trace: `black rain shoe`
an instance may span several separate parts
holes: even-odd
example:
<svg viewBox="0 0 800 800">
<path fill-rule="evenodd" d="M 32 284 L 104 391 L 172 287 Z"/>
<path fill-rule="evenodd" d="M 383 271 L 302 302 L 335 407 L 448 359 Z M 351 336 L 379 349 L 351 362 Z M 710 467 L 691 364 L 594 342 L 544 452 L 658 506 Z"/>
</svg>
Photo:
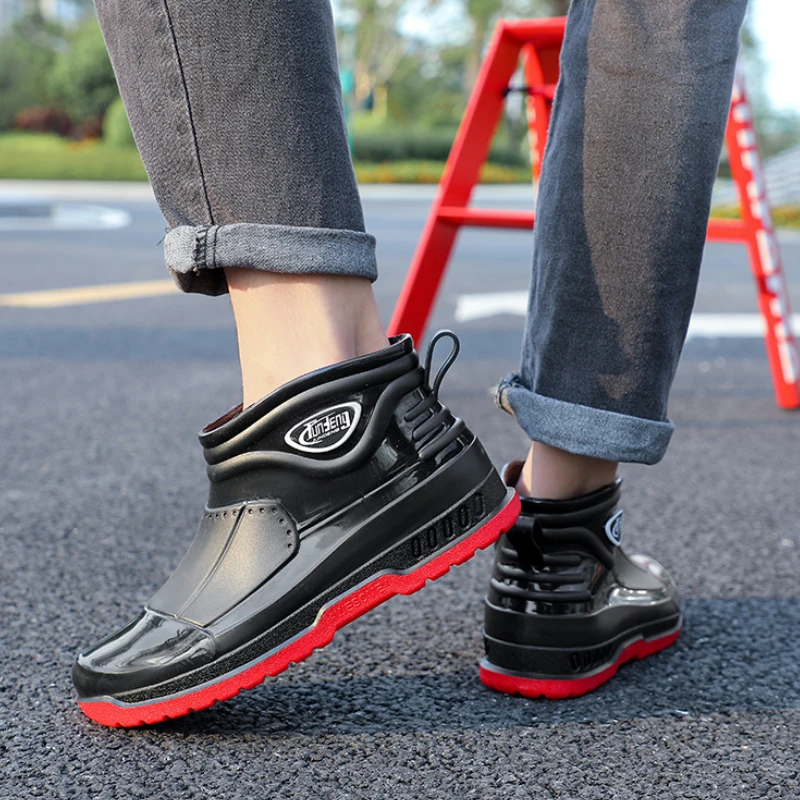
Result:
<svg viewBox="0 0 800 800">
<path fill-rule="evenodd" d="M 617 509 L 621 483 L 620 479 L 602 489 L 570 500 L 553 501 L 522 498 L 522 512 L 514 528 L 499 539 L 485 609 L 485 656 L 480 665 L 480 678 L 486 686 L 509 694 L 556 699 L 578 696 L 590 692 L 613 677 L 622 663 L 658 652 L 675 642 L 683 625 L 676 586 L 666 571 L 648 556 L 628 555 L 621 546 L 622 511 Z M 506 468 L 506 482 L 513 486 L 518 481 L 520 461 Z"/>
<path fill-rule="evenodd" d="M 245 410 L 235 409 L 200 433 L 210 480 L 209 498 L 197 535 L 180 565 L 134 621 L 79 655 L 72 672 L 81 708 L 91 719 L 109 726 L 132 726 L 155 723 L 204 708 L 253 687 L 332 641 L 335 631 L 393 595 L 412 593 L 490 544 L 513 525 L 520 507 L 515 492 L 504 485 L 475 436 L 437 400 L 439 384 L 459 350 L 456 337 L 448 332 L 455 346 L 430 387 L 433 341 L 423 370 L 409 336 L 396 337 L 387 349 L 297 378 Z"/>
</svg>

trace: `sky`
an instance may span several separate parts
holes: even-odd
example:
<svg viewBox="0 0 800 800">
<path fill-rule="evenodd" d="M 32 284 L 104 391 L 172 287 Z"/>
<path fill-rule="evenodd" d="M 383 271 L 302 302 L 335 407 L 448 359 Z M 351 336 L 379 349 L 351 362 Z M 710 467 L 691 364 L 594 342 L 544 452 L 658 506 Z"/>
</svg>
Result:
<svg viewBox="0 0 800 800">
<path fill-rule="evenodd" d="M 796 0 L 750 0 L 754 21 L 755 32 L 761 41 L 763 56 L 767 66 L 766 89 L 776 109 L 800 111 L 800 2 Z M 410 13 L 402 26 L 406 32 L 440 40 L 443 31 L 448 30 L 447 17 L 452 21 L 453 7 L 448 10 L 445 2 L 439 14 L 421 13 Z"/>
<path fill-rule="evenodd" d="M 753 7 L 755 32 L 761 41 L 764 58 L 768 66 L 766 88 L 776 108 L 800 112 L 800 19 L 800 4 L 795 0 L 751 0 Z"/>
</svg>

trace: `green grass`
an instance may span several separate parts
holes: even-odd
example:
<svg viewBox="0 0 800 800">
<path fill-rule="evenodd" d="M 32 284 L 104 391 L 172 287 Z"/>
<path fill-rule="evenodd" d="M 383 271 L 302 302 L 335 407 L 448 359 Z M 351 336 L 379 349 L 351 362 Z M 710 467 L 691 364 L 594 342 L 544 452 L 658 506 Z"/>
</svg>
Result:
<svg viewBox="0 0 800 800">
<path fill-rule="evenodd" d="M 358 182 L 362 184 L 401 184 L 405 183 L 420 184 L 438 184 L 445 168 L 444 162 L 432 161 L 397 161 L 374 164 L 355 162 L 354 167 Z M 510 167 L 490 163 L 483 166 L 481 173 L 481 182 L 494 184 L 517 183 L 531 183 L 531 170 L 526 167 Z"/>
<path fill-rule="evenodd" d="M 772 208 L 772 213 L 773 223 L 776 228 L 792 229 L 796 229 L 800 230 L 800 206 L 780 206 Z M 738 204 L 718 206 L 712 210 L 712 216 L 728 219 L 741 219 L 741 214 Z"/>
<path fill-rule="evenodd" d="M 9 179 L 90 180 L 129 181 L 143 181 L 147 178 L 138 153 L 135 149 L 119 149 L 108 146 L 97 140 L 74 141 L 60 138 L 54 134 L 12 133 L 0 134 L 0 178 Z"/>
<path fill-rule="evenodd" d="M 97 140 L 75 141 L 63 139 L 55 135 L 20 132 L 0 133 L 0 179 L 100 180 L 117 181 L 145 181 L 147 178 L 137 151 L 130 148 L 115 148 Z M 377 164 L 355 163 L 356 175 L 360 183 L 437 184 L 441 178 L 445 163 L 436 161 L 400 161 Z M 531 179 L 529 168 L 485 164 L 480 178 L 483 183 L 529 183 Z M 773 208 L 773 216 L 776 227 L 800 229 L 800 206 Z M 737 218 L 739 214 L 738 205 L 713 208 L 713 216 Z"/>
<path fill-rule="evenodd" d="M 75 141 L 63 139 L 55 135 L 20 132 L 0 133 L 0 179 L 98 180 L 119 181 L 143 181 L 147 178 L 137 151 L 131 148 L 115 148 L 97 140 Z M 362 183 L 439 183 L 445 163 L 434 161 L 400 161 L 380 164 L 355 163 L 356 178 Z M 488 183 L 504 183 L 531 182 L 529 169 L 488 164 L 483 168 L 482 181 Z"/>
</svg>

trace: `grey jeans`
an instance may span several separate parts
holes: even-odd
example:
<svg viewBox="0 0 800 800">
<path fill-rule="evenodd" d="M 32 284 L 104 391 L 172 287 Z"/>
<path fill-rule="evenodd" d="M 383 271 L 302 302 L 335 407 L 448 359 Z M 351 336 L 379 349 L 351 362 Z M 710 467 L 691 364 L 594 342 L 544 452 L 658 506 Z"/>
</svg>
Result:
<svg viewBox="0 0 800 800">
<path fill-rule="evenodd" d="M 746 0 L 573 0 L 562 57 L 562 70 L 539 193 L 532 283 L 521 370 L 501 382 L 499 398 L 531 438 L 569 451 L 614 460 L 654 463 L 663 456 L 673 428 L 666 415 L 668 394 L 688 324 L 704 242 L 712 185 L 720 152 Z M 213 295 L 227 291 L 223 267 L 240 266 L 282 272 L 376 276 L 373 238 L 364 232 L 363 215 L 347 147 L 329 0 L 96 0 L 96 7 L 134 133 L 157 198 L 171 229 L 165 244 L 167 264 L 183 290 Z"/>
<path fill-rule="evenodd" d="M 236 266 L 290 273 L 332 273 L 377 278 L 374 238 L 365 233 L 360 199 L 350 159 L 343 113 L 330 0 L 96 0 L 96 10 L 134 134 L 158 202 L 171 228 L 165 242 L 167 265 L 184 291 L 216 295 L 228 291 L 223 267 Z"/>
<path fill-rule="evenodd" d="M 530 438 L 575 453 L 617 461 L 655 463 L 663 457 L 674 427 L 667 417 L 668 395 L 688 327 L 703 252 L 712 189 L 723 139 L 746 0 L 573 0 L 561 60 L 561 78 L 556 96 L 537 203 L 532 279 L 520 370 L 499 384 L 498 403 L 513 413 Z"/>
</svg>

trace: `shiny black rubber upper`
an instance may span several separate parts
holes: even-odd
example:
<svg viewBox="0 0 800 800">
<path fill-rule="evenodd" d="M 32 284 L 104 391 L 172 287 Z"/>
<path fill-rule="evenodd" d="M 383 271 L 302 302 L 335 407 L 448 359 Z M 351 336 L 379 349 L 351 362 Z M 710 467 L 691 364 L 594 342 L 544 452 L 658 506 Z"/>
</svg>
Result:
<svg viewBox="0 0 800 800">
<path fill-rule="evenodd" d="M 80 697 L 112 696 L 134 702 L 163 697 L 222 675 L 275 648 L 312 624 L 321 606 L 382 570 L 403 571 L 414 567 L 492 516 L 506 497 L 506 489 L 476 438 L 440 403 L 408 337 L 400 337 L 384 351 L 297 379 L 243 412 L 235 409 L 200 433 L 210 480 L 209 500 L 198 533 L 182 562 L 136 620 L 79 656 L 72 675 Z M 417 533 L 422 529 L 430 533 L 420 546 Z"/>
<path fill-rule="evenodd" d="M 620 480 L 597 491 L 568 501 L 548 501 L 522 497 L 522 512 L 514 528 L 498 540 L 485 610 L 485 640 L 488 660 L 493 666 L 521 674 L 532 673 L 546 677 L 569 676 L 596 666 L 604 652 L 615 652 L 618 644 L 640 634 L 646 638 L 674 629 L 681 622 L 676 586 L 661 566 L 647 556 L 629 556 L 606 527 L 619 516 Z"/>
</svg>

